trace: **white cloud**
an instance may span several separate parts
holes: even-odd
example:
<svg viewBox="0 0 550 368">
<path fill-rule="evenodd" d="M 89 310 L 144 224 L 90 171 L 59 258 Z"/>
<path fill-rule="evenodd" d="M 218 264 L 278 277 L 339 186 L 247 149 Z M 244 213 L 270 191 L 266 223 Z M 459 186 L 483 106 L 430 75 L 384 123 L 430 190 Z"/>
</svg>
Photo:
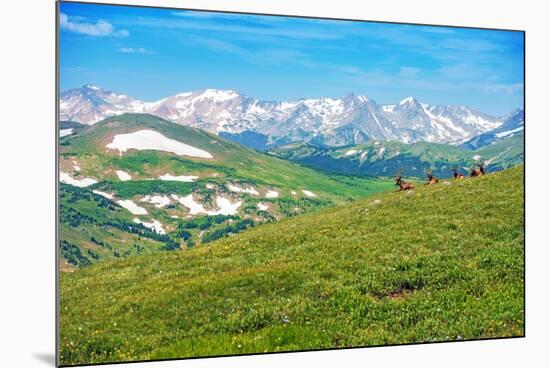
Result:
<svg viewBox="0 0 550 368">
<path fill-rule="evenodd" d="M 128 37 L 130 33 L 126 30 L 117 30 L 113 25 L 108 22 L 103 20 L 99 20 L 95 23 L 87 23 L 81 20 L 81 18 L 71 17 L 64 13 L 60 13 L 60 25 L 62 29 L 76 33 L 83 34 L 90 36 L 101 37 L 111 36 L 118 37 Z"/>
<path fill-rule="evenodd" d="M 122 47 L 117 50 L 122 53 L 135 54 L 146 54 L 148 55 L 153 54 L 153 51 L 147 49 L 142 47 L 137 48 L 127 47 Z"/>
</svg>

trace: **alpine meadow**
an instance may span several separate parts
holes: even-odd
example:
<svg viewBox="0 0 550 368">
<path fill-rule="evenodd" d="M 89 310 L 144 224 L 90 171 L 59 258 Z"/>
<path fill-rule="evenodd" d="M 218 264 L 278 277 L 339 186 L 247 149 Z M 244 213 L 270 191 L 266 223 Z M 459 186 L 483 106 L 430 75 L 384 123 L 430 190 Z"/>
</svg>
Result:
<svg viewBox="0 0 550 368">
<path fill-rule="evenodd" d="M 58 364 L 62 366 L 481 339 L 525 336 L 525 268 L 523 52 L 524 32 L 291 17 L 63 2 L 59 2 L 58 200 Z"/>
</svg>

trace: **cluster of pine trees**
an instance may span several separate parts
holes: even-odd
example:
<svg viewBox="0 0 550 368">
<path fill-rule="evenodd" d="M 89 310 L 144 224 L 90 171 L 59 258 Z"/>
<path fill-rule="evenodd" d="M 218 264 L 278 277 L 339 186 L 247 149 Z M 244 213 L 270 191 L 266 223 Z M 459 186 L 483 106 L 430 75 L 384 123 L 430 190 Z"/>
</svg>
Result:
<svg viewBox="0 0 550 368">
<path fill-rule="evenodd" d="M 227 235 L 231 234 L 235 234 L 255 225 L 252 219 L 244 219 L 242 220 L 238 220 L 234 222 L 205 233 L 203 235 L 201 239 L 201 243 L 208 243 L 221 238 Z"/>
</svg>

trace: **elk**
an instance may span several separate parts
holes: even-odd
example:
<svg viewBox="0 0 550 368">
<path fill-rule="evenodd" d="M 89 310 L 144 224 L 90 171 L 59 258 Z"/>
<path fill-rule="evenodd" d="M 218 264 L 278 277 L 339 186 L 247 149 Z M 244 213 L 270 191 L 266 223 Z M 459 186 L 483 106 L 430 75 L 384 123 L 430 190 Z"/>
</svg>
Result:
<svg viewBox="0 0 550 368">
<path fill-rule="evenodd" d="M 471 172 L 471 177 L 479 177 L 485 175 L 485 171 L 484 164 L 483 162 L 479 163 L 475 163 L 475 161 L 472 169 Z M 478 169 L 475 168 L 477 165 Z"/>
<path fill-rule="evenodd" d="M 454 179 L 459 180 L 461 180 L 465 178 L 465 176 L 461 173 L 458 172 L 458 165 L 456 165 L 452 167 L 452 171 L 453 173 Z"/>
<path fill-rule="evenodd" d="M 401 172 L 402 171 L 398 171 L 398 172 L 396 175 L 395 181 L 396 181 L 395 185 L 400 187 L 399 188 L 397 191 L 401 191 L 412 190 L 415 188 L 413 184 L 408 182 L 406 182 L 402 179 Z"/>
<path fill-rule="evenodd" d="M 438 183 L 439 181 L 439 179 L 434 176 L 431 169 L 427 169 L 429 170 L 426 170 L 427 180 L 425 184 L 425 185 L 429 185 Z"/>
</svg>

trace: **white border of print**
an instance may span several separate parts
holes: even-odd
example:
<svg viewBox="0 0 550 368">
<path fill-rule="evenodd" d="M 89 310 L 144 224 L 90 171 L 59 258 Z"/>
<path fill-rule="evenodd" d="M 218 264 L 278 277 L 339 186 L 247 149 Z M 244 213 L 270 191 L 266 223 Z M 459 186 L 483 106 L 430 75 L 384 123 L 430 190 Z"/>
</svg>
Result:
<svg viewBox="0 0 550 368">
<path fill-rule="evenodd" d="M 526 103 L 527 137 L 527 313 L 526 338 L 469 342 L 453 344 L 436 344 L 266 355 L 116 365 L 116 367 L 259 367 L 302 366 L 333 367 L 338 365 L 384 367 L 458 367 L 497 366 L 501 367 L 538 366 L 535 362 L 547 360 L 544 355 L 550 329 L 547 313 L 550 307 L 546 290 L 549 273 L 550 248 L 548 244 L 546 210 L 549 194 L 544 185 L 548 156 L 545 144 L 550 136 L 550 125 L 548 120 L 549 52 L 547 45 L 548 24 L 542 2 L 494 1 L 465 0 L 450 2 L 427 0 L 356 1 L 270 0 L 257 1 L 243 0 L 112 0 L 108 3 L 118 3 L 325 17 L 497 28 L 525 29 L 527 55 Z M 2 159 L 2 219 L 0 268 L 2 284 L 2 300 L 0 304 L 2 353 L 0 360 L 3 367 L 50 367 L 54 365 L 55 267 L 54 243 L 55 239 L 55 73 L 54 0 L 22 0 L 3 3 L 0 17 L 2 89 L 1 155 Z"/>
</svg>

